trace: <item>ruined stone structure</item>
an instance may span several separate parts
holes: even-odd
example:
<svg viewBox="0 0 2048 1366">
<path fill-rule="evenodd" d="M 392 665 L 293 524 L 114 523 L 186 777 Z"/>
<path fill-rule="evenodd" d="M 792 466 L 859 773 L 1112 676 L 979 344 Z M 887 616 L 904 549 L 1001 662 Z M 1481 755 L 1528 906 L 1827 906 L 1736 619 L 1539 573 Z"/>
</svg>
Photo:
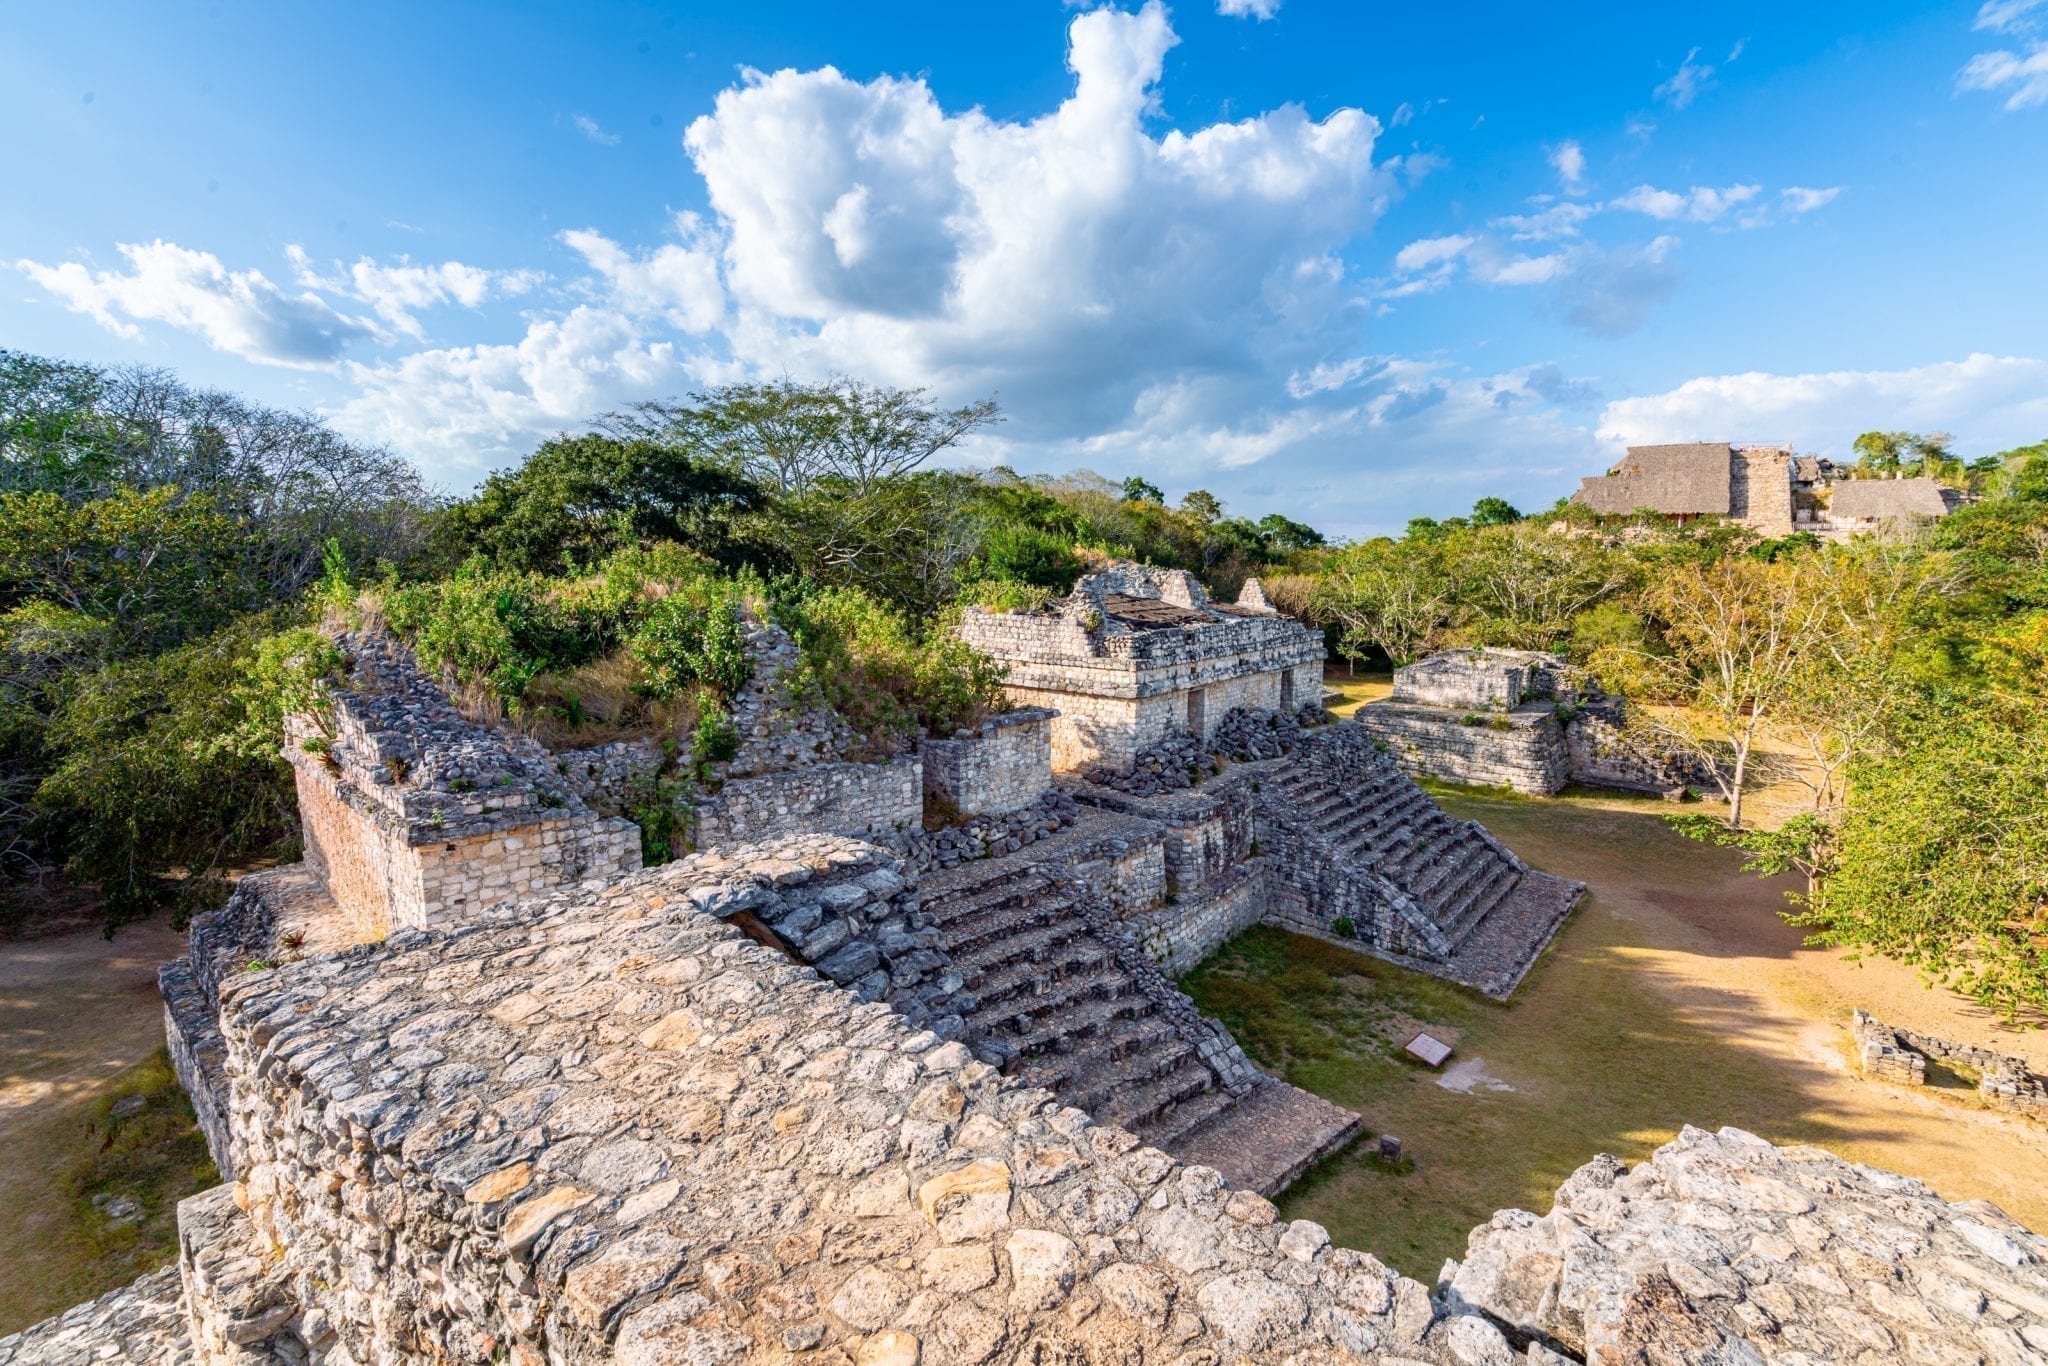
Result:
<svg viewBox="0 0 2048 1366">
<path fill-rule="evenodd" d="M 1324 648 L 1319 634 L 1274 611 L 1253 580 L 1237 605 L 1212 604 L 1199 581 L 1185 572 L 1122 564 L 1081 578 L 1072 594 L 1041 613 L 997 613 L 969 607 L 959 631 L 964 641 L 1009 667 L 1006 691 L 1017 704 L 1055 709 L 1051 754 L 1055 770 L 1069 771 L 1100 764 L 1126 768 L 1148 747 L 1179 731 L 1205 739 L 1233 709 L 1289 711 L 1321 700 Z"/>
<path fill-rule="evenodd" d="M 1838 540 L 1884 528 L 1889 524 L 1935 519 L 1948 514 L 1960 496 L 1932 479 L 1852 479 L 1827 460 L 1795 455 L 1790 445 L 1692 442 L 1632 447 L 1605 475 L 1585 478 L 1572 500 L 1604 515 L 1625 515 L 1644 508 L 1686 522 L 1702 516 L 1725 517 L 1768 537 L 1783 537 L 1798 531 Z"/>
<path fill-rule="evenodd" d="M 702 851 L 652 869 L 531 749 L 461 720 L 392 650 L 358 640 L 328 717 L 294 721 L 293 759 L 321 827 L 318 857 L 245 878 L 227 906 L 194 922 L 189 956 L 162 972 L 170 1050 L 227 1184 L 180 1205 L 178 1264 L 0 1343 L 0 1366 L 61 1363 L 712 1362 L 921 1363 L 1227 1361 L 1487 1363 L 1634 1360 L 2021 1360 L 2048 1339 L 2048 1245 L 1986 1207 L 1945 1205 L 1916 1184 L 1735 1134 L 1687 1134 L 1633 1174 L 1598 1160 L 1561 1189 L 1553 1216 L 1498 1215 L 1431 1292 L 1306 1221 L 1280 1222 L 1265 1197 L 1359 1133 L 1361 1118 L 1264 1074 L 1165 977 L 1260 919 L 1336 939 L 1506 995 L 1581 889 L 1525 867 L 1478 826 L 1449 819 L 1356 727 L 1237 710 L 1189 741 L 1200 779 L 1183 788 L 1049 776 L 1056 720 L 1043 712 L 999 720 L 874 769 L 935 787 L 970 817 L 957 829 L 860 838 L 809 832 Z M 828 742 L 784 767 L 804 742 L 762 722 L 724 786 L 845 766 Z M 410 816 L 423 806 L 465 851 L 462 878 L 364 877 L 412 856 Z M 720 818 L 763 825 L 817 818 L 752 797 Z M 1250 685 L 1189 664 L 1203 687 Z M 1202 636 L 1182 662 L 1221 659 Z M 527 859 L 536 826 L 552 860 Z"/>
<path fill-rule="evenodd" d="M 2033 1072 L 2024 1058 L 1890 1026 L 1858 1008 L 1852 1018 L 1852 1031 L 1864 1074 L 1898 1085 L 1921 1086 L 1927 1084 L 1927 1068 L 1931 1060 L 1975 1077 L 1977 1098 L 1987 1106 L 2048 1122 L 2048 1077 Z"/>
<path fill-rule="evenodd" d="M 1395 670 L 1392 697 L 1359 708 L 1354 719 L 1409 771 L 1467 785 L 1505 787 L 1531 795 L 1553 795 L 1569 784 L 1681 797 L 1693 776 L 1669 756 L 1647 753 L 1624 732 L 1622 699 L 1596 693 L 1584 696 L 1563 681 L 1564 660 L 1544 652 L 1483 648 L 1445 651 Z"/>
<path fill-rule="evenodd" d="M 1804 1147 L 1779 1148 L 1735 1128 L 1709 1133 L 1691 1127 L 1633 1170 L 1606 1156 L 1585 1165 L 1560 1188 L 1550 1215 L 1506 1210 L 1471 1235 L 1465 1260 L 1446 1264 L 1438 1289 L 1448 1309 L 1481 1311 L 1519 1340 L 1587 1362 L 1784 1363 L 2024 1363 L 2048 1360 L 2048 1242 L 1982 1201 L 1949 1205 L 1921 1184 Z"/>
<path fill-rule="evenodd" d="M 439 689 L 379 639 L 349 637 L 341 642 L 359 686 L 335 695 L 326 713 L 292 719 L 285 751 L 295 771 L 307 859 L 362 939 L 462 916 L 489 904 L 635 868 L 639 863 L 639 833 L 629 822 L 598 816 L 555 774 L 456 712 Z"/>
</svg>

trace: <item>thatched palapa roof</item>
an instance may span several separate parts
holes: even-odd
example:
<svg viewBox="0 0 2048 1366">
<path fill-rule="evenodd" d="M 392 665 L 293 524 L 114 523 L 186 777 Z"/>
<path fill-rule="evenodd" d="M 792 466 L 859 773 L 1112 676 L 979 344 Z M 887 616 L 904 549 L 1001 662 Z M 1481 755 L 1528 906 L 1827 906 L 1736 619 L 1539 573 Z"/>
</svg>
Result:
<svg viewBox="0 0 2048 1366">
<path fill-rule="evenodd" d="M 1941 485 L 1934 478 L 1846 480 L 1833 485 L 1828 510 L 1834 521 L 1878 521 L 1919 517 L 1939 518 L 1948 512 Z"/>
<path fill-rule="evenodd" d="M 1625 514 L 1643 506 L 1668 515 L 1727 515 L 1731 509 L 1732 450 L 1729 444 L 1704 442 L 1632 447 L 1606 476 L 1583 479 L 1575 500 L 1601 514 Z"/>
</svg>

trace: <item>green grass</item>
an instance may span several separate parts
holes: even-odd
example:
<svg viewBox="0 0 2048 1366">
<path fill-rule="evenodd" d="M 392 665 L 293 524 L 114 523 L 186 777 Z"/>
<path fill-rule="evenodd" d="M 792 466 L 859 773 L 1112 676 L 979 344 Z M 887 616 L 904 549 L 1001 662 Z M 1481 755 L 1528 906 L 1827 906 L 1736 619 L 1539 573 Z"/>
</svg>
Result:
<svg viewBox="0 0 2048 1366">
<path fill-rule="evenodd" d="M 70 1162 L 60 1177 L 76 1221 L 76 1254 L 93 1264 L 96 1275 L 109 1286 L 121 1284 L 176 1258 L 176 1202 L 220 1182 L 188 1100 L 174 1075 L 167 1051 L 160 1049 L 116 1080 L 105 1096 L 89 1107 Z M 93 1203 L 95 1197 L 114 1198 L 126 1196 L 142 1204 L 143 1216 L 132 1222 L 115 1222 Z M 141 1110 L 117 1116 L 114 1108 L 127 1097 L 141 1097 Z"/>
<path fill-rule="evenodd" d="M 1548 1210 L 1555 1186 L 1599 1151 L 1638 1161 L 1688 1122 L 1708 1127 L 1734 1123 L 1780 1142 L 1827 1142 L 1834 1134 L 1799 1078 L 1741 1043 L 1742 1019 L 1679 1015 L 1656 987 L 1657 957 L 1642 947 L 1628 919 L 1601 906 L 1600 881 L 1654 880 L 1771 899 L 1776 890 L 1735 873 L 1724 852 L 1688 843 L 1644 815 L 1485 795 L 1443 795 L 1457 816 L 1480 816 L 1501 831 L 1569 841 L 1571 851 L 1524 849 L 1544 865 L 1572 868 L 1596 887 L 1511 1004 L 1504 1006 L 1452 985 L 1322 942 L 1263 927 L 1250 930 L 1184 977 L 1183 986 L 1202 1011 L 1225 1022 L 1254 1061 L 1291 1082 L 1363 1114 L 1372 1132 L 1399 1135 L 1413 1166 L 1391 1172 L 1362 1143 L 1312 1172 L 1281 1198 L 1284 1215 L 1318 1220 L 1341 1244 L 1371 1250 L 1419 1279 L 1432 1280 L 1443 1258 L 1463 1255 L 1466 1234 L 1502 1207 Z M 1486 1071 L 1515 1089 L 1457 1092 L 1435 1085 L 1440 1073 L 1406 1059 L 1377 1024 L 1396 1014 L 1462 1032 L 1453 1060 L 1484 1059 Z"/>
</svg>

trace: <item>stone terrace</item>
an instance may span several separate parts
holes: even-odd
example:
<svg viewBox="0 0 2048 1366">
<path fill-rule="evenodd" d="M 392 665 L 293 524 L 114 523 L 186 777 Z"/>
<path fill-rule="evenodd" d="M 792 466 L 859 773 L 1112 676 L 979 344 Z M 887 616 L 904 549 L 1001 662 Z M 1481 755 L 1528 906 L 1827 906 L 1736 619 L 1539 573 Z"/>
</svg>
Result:
<svg viewBox="0 0 2048 1366">
<path fill-rule="evenodd" d="M 862 1362 L 1167 1359 L 1193 1348 L 1306 1359 L 1508 1360 L 1501 1334 L 1481 1319 L 1441 1322 L 1425 1290 L 1360 1253 L 1333 1249 L 1317 1225 L 1276 1223 L 1271 1206 L 997 1072 L 878 1004 L 865 1004 L 698 909 L 692 870 L 673 866 L 488 914 L 460 929 L 398 931 L 382 944 L 236 977 L 221 992 L 242 1205 L 301 1309 L 295 1326 L 265 1325 L 350 1360 L 727 1361 L 835 1349 Z"/>
</svg>

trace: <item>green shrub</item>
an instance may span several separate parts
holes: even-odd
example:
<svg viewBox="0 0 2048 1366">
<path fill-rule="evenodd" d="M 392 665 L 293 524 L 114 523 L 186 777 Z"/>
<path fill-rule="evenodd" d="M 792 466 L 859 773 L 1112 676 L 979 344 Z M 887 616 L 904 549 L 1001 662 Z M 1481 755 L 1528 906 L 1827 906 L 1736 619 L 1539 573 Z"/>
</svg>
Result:
<svg viewBox="0 0 2048 1366">
<path fill-rule="evenodd" d="M 1011 613 L 1029 613 L 1043 610 L 1057 595 L 1055 589 L 1030 583 L 1011 580 L 983 579 L 964 584 L 961 589 L 961 601 L 992 612 Z"/>
<path fill-rule="evenodd" d="M 747 649 L 737 590 L 732 585 L 702 579 L 687 592 L 676 592 L 647 605 L 627 642 L 630 651 L 646 672 L 646 690 L 656 698 L 670 698 L 690 684 L 705 684 L 728 696 L 738 692 L 751 674 L 752 664 Z"/>
<path fill-rule="evenodd" d="M 891 748 L 921 726 L 938 735 L 976 723 L 1007 706 L 1001 691 L 1002 667 L 964 644 L 940 620 L 921 635 L 905 617 L 856 588 L 792 591 L 776 600 L 774 616 L 800 644 L 800 665 L 792 682 L 815 693 L 878 747 Z"/>
<path fill-rule="evenodd" d="M 697 717 L 693 732 L 692 749 L 701 772 L 703 764 L 729 762 L 738 752 L 739 736 L 728 712 L 719 699 L 707 691 L 701 691 L 697 699 Z"/>
<path fill-rule="evenodd" d="M 484 686 L 501 699 L 518 701 L 538 674 L 577 666 L 615 648 L 627 607 L 617 594 L 567 587 L 535 574 L 502 573 L 472 561 L 449 580 L 400 588 L 386 596 L 383 611 L 392 628 L 411 642 L 423 665 L 450 671 L 459 682 Z"/>
<path fill-rule="evenodd" d="M 1355 923 L 1348 917 L 1338 917 L 1332 923 L 1332 931 L 1339 936 L 1349 938 L 1355 935 Z"/>
<path fill-rule="evenodd" d="M 1034 585 L 1063 591 L 1070 588 L 1081 573 L 1082 566 L 1074 551 L 1072 539 L 1030 526 L 1012 523 L 995 526 L 985 536 L 982 555 L 988 578 L 999 581 Z"/>
</svg>

